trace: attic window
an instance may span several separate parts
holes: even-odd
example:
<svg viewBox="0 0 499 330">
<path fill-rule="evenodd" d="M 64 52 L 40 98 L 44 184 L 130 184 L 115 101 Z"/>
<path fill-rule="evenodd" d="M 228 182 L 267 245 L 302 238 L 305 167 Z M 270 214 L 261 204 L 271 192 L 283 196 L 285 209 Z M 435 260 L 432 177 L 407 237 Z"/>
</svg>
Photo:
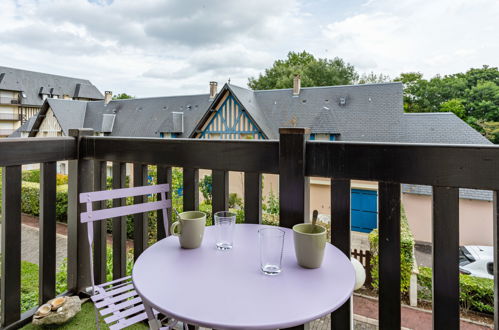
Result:
<svg viewBox="0 0 499 330">
<path fill-rule="evenodd" d="M 303 98 L 302 103 L 306 103 L 307 101 L 308 100 L 304 99 Z"/>
<path fill-rule="evenodd" d="M 328 103 L 330 101 L 327 99 L 325 99 L 325 103 Z"/>
<path fill-rule="evenodd" d="M 342 106 L 346 105 L 346 98 L 344 97 L 340 97 L 339 101 L 339 105 Z"/>
<path fill-rule="evenodd" d="M 25 91 L 21 92 L 22 98 L 26 98 L 27 96 L 25 92 L 23 92 Z"/>
</svg>

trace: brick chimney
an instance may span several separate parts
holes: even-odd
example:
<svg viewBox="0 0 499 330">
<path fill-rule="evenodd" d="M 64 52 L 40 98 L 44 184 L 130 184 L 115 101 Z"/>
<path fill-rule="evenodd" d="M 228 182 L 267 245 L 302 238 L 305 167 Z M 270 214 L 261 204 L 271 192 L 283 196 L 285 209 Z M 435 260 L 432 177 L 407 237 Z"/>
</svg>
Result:
<svg viewBox="0 0 499 330">
<path fill-rule="evenodd" d="M 301 84 L 301 79 L 300 75 L 295 75 L 295 76 L 293 80 L 293 96 L 298 96 L 300 94 Z"/>
<path fill-rule="evenodd" d="M 210 100 L 213 100 L 215 97 L 217 93 L 217 84 L 218 86 L 217 82 L 213 81 L 211 81 L 210 84 Z"/>
<path fill-rule="evenodd" d="M 105 106 L 106 105 L 112 100 L 113 95 L 112 91 L 105 91 L 104 102 Z"/>
</svg>

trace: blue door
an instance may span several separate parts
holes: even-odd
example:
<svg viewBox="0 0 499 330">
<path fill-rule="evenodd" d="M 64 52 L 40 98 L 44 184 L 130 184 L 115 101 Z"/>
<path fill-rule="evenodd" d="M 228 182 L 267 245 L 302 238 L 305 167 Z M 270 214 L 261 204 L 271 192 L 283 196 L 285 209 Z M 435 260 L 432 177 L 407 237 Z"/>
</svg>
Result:
<svg viewBox="0 0 499 330">
<path fill-rule="evenodd" d="M 371 190 L 351 189 L 351 226 L 353 231 L 356 231 L 370 233 L 373 229 L 377 228 L 377 192 Z"/>
</svg>

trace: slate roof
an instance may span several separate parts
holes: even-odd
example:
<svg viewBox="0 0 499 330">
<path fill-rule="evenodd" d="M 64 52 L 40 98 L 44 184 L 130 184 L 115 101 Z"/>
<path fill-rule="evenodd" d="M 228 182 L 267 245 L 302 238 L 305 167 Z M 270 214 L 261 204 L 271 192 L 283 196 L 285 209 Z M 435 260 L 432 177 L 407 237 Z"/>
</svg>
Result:
<svg viewBox="0 0 499 330">
<path fill-rule="evenodd" d="M 404 117 L 403 126 L 401 127 L 400 142 L 434 143 L 455 144 L 492 144 L 491 142 L 470 126 L 452 113 L 446 112 L 441 112 L 437 113 L 404 113 L 403 116 Z"/>
<path fill-rule="evenodd" d="M 268 125 L 268 129 L 262 128 L 267 136 L 272 139 L 278 139 L 278 128 L 293 125 L 300 127 L 310 127 L 313 133 L 327 133 L 334 134 L 341 133 L 340 139 L 350 141 L 393 142 L 398 140 L 393 131 L 401 125 L 403 109 L 402 98 L 402 83 L 385 83 L 383 84 L 373 84 L 342 86 L 316 87 L 301 88 L 299 96 L 292 96 L 292 89 L 268 90 L 251 91 L 243 88 L 230 86 L 237 96 L 245 89 L 246 97 L 239 97 L 244 107 L 248 107 L 245 100 L 250 99 L 247 94 L 253 94 L 252 109 L 248 109 L 250 113 L 255 111 Z M 346 100 L 345 105 L 339 105 L 342 98 Z"/>
<path fill-rule="evenodd" d="M 54 113 L 54 115 L 57 119 L 65 135 L 68 135 L 68 130 L 72 128 L 83 128 L 84 121 L 86 112 L 87 102 L 83 101 L 74 101 L 58 99 L 47 99 L 47 103 L 50 107 Z"/>
<path fill-rule="evenodd" d="M 21 137 L 21 133 L 29 133 L 32 129 L 34 124 L 37 117 L 37 115 L 34 115 L 27 120 L 17 129 L 11 134 L 10 133 L 9 138 L 17 138 Z"/>
<path fill-rule="evenodd" d="M 188 134 L 201 118 L 210 105 L 209 94 L 201 94 L 199 95 L 173 96 L 171 97 L 159 97 L 112 101 L 106 106 L 101 102 L 90 102 L 85 120 L 85 127 L 91 127 L 99 132 L 102 122 L 102 113 L 112 113 L 116 114 L 113 130 L 110 135 L 115 136 L 154 137 L 159 137 L 161 133 L 169 133 L 169 128 L 173 125 L 168 125 L 164 122 L 173 120 L 172 112 L 182 112 L 184 115 L 184 132 L 177 135 L 177 137 L 188 137 Z"/>
<path fill-rule="evenodd" d="M 459 191 L 459 197 L 462 199 L 467 199 L 489 201 L 493 201 L 493 192 L 488 190 L 478 190 L 474 189 L 460 188 Z M 432 187 L 424 185 L 402 184 L 402 192 L 406 193 L 423 195 L 432 196 Z"/>
<path fill-rule="evenodd" d="M 93 99 L 99 100 L 104 98 L 101 92 L 88 80 L 36 72 L 6 67 L 0 66 L 0 74 L 3 78 L 0 81 L 0 90 L 6 90 L 24 92 L 26 96 L 20 103 L 28 105 L 40 106 L 44 103 L 40 93 L 57 95 L 62 98 L 64 94 L 74 97 Z"/>
</svg>

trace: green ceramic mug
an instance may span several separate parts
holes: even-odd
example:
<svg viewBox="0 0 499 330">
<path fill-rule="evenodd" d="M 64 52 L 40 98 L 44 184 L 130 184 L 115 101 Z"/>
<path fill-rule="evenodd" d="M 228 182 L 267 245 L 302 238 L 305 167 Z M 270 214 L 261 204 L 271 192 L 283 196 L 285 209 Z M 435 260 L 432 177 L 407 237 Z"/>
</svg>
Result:
<svg viewBox="0 0 499 330">
<path fill-rule="evenodd" d="M 305 268 L 318 268 L 321 266 L 324 256 L 325 246 L 327 238 L 326 234 L 327 234 L 325 227 L 318 225 L 314 225 L 310 223 L 301 223 L 293 226 L 293 230 L 295 250 L 297 261 L 299 265 Z"/>
<path fill-rule="evenodd" d="M 203 239 L 206 222 L 206 215 L 204 212 L 196 211 L 187 211 L 179 214 L 180 217 L 178 221 L 172 224 L 170 230 L 171 234 L 179 237 L 180 247 L 187 249 L 191 249 L 198 248 L 201 244 Z"/>
</svg>

